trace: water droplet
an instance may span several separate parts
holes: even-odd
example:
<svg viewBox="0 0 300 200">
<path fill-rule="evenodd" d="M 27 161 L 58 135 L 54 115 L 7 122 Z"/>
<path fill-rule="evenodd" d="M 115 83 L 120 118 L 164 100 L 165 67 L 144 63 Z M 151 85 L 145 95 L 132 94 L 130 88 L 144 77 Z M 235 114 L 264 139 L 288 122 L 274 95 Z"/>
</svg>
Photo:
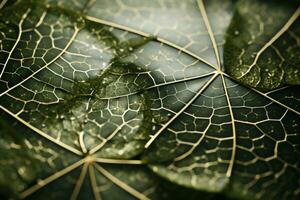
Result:
<svg viewBox="0 0 300 200">
<path fill-rule="evenodd" d="M 109 83 L 107 82 L 109 81 L 108 78 L 103 78 L 102 83 L 103 84 Z"/>
<path fill-rule="evenodd" d="M 18 170 L 18 172 L 21 176 L 25 173 L 26 169 L 25 167 L 19 167 Z"/>
<path fill-rule="evenodd" d="M 22 167 L 19 167 L 17 171 L 20 176 L 24 179 L 28 181 L 29 180 L 30 180 L 35 176 L 34 171 L 30 170 L 32 171 L 28 170 L 31 169 L 25 166 L 20 166 Z"/>
<path fill-rule="evenodd" d="M 119 156 L 120 155 L 124 154 L 124 150 L 122 149 L 118 151 Z"/>
</svg>

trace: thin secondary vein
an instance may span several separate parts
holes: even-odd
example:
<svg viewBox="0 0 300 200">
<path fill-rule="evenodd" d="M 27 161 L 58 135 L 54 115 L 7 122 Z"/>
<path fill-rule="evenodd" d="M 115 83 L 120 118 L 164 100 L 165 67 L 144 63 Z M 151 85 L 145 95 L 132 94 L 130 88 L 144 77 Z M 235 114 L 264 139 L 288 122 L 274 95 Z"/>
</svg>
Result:
<svg viewBox="0 0 300 200">
<path fill-rule="evenodd" d="M 251 90 L 263 96 L 268 99 L 274 103 L 275 103 L 285 108 L 294 113 L 298 115 L 300 115 L 300 112 L 294 109 L 293 109 L 277 100 L 276 100 L 273 98 L 253 88 L 248 88 Z"/>
<path fill-rule="evenodd" d="M 22 29 L 23 23 L 27 16 L 31 10 L 32 9 L 27 9 L 27 10 L 23 15 L 19 23 L 18 27 L 19 31 L 18 36 L 15 43 L 14 44 L 14 45 L 9 53 L 9 54 L 5 62 L 2 70 L 0 74 L 0 78 L 1 78 L 4 72 L 9 60 L 10 60 L 10 58 L 13 52 L 21 38 L 22 34 Z"/>
<path fill-rule="evenodd" d="M 274 103 L 275 103 L 281 106 L 298 115 L 300 115 L 300 112 L 292 108 L 269 96 L 267 95 L 273 92 L 271 91 L 267 93 L 260 92 L 260 91 L 246 85 L 243 87 L 245 87 L 251 91 L 252 91 L 259 94 L 264 97 L 268 99 Z M 231 81 L 236 82 L 236 80 L 229 76 L 230 75 L 224 74 L 222 73 L 223 76 L 225 76 L 231 80 Z"/>
<path fill-rule="evenodd" d="M 117 127 L 118 128 L 114 130 L 105 140 L 95 147 L 89 151 L 89 154 L 93 154 L 100 150 L 103 146 L 115 136 L 126 124 L 127 123 L 123 123 L 123 124 Z"/>
<path fill-rule="evenodd" d="M 75 26 L 75 30 L 71 38 L 70 39 L 70 40 L 64 49 L 50 62 L 43 66 L 39 69 L 23 80 L 21 81 L 17 84 L 12 87 L 11 87 L 2 93 L 1 92 L 0 96 L 2 96 L 8 92 L 12 90 L 25 82 L 31 78 L 42 70 L 44 69 L 54 62 L 59 58 L 65 53 L 66 49 L 68 49 L 71 44 L 77 35 L 79 31 L 80 30 L 76 27 Z"/>
<path fill-rule="evenodd" d="M 216 73 L 194 96 L 194 97 L 190 99 L 188 103 L 177 113 L 165 124 L 163 125 L 161 129 L 156 132 L 147 143 L 146 142 L 145 148 L 149 148 L 149 147 L 153 142 L 163 131 L 166 128 L 182 113 L 199 97 L 202 93 L 210 84 L 218 75 L 218 73 Z"/>
<path fill-rule="evenodd" d="M 210 127 L 210 125 L 208 125 L 203 132 L 201 136 L 197 141 L 195 144 L 193 144 L 191 148 L 187 151 L 174 159 L 174 161 L 179 161 L 184 159 L 188 156 L 192 154 L 193 152 L 199 145 L 203 140 L 205 138 L 206 134 Z"/>
</svg>

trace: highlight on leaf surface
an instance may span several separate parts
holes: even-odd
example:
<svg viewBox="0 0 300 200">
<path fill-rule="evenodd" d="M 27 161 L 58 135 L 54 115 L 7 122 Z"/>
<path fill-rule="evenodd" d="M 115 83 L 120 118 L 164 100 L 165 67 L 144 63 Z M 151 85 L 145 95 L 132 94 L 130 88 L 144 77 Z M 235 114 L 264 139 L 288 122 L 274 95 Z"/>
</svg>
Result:
<svg viewBox="0 0 300 200">
<path fill-rule="evenodd" d="M 300 6 L 298 1 L 244 0 L 156 0 L 150 1 L 142 0 L 1 0 L 0 8 L 0 199 L 108 199 L 248 199 L 299 199 L 300 195 L 300 96 L 299 92 L 300 74 L 300 33 L 299 24 Z"/>
</svg>

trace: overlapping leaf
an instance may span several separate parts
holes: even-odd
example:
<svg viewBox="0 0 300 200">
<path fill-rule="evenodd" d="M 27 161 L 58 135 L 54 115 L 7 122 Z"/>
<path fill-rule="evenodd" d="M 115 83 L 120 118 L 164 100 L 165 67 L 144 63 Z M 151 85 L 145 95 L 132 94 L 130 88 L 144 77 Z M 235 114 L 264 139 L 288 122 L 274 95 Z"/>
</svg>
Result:
<svg viewBox="0 0 300 200">
<path fill-rule="evenodd" d="M 287 85 L 299 85 L 300 81 L 299 72 L 299 57 L 300 55 L 298 38 L 299 36 L 299 26 L 300 22 L 298 18 L 299 14 L 299 10 L 296 2 L 288 1 L 284 3 L 255 1 L 254 2 L 246 1 L 240 1 L 236 6 L 236 10 L 230 26 L 228 30 L 228 34 L 224 51 L 225 57 L 224 59 L 226 71 L 234 78 L 247 85 L 263 91 L 269 91 Z M 268 13 L 264 11 L 268 9 Z"/>
</svg>

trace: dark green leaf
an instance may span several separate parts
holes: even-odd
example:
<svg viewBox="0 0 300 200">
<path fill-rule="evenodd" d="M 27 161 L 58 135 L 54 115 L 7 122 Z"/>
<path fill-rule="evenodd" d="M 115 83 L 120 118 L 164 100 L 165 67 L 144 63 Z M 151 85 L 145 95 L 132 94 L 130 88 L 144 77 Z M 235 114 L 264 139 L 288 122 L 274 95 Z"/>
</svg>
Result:
<svg viewBox="0 0 300 200">
<path fill-rule="evenodd" d="M 299 2 L 290 0 L 285 2 L 274 1 L 226 0 L 155 0 L 151 1 L 131 0 L 46 0 L 42 2 L 35 0 L 5 0 L 0 3 L 0 161 L 0 197 L 4 199 L 110 199 L 225 199 L 224 195 L 231 199 L 298 199 L 300 195 L 300 143 L 299 45 Z"/>
<path fill-rule="evenodd" d="M 299 42 L 300 26 L 300 21 L 298 18 L 300 12 L 298 6 L 300 2 L 287 1 L 283 2 L 273 1 L 265 1 L 259 0 L 251 1 L 245 0 L 237 3 L 233 18 L 227 32 L 227 36 L 224 51 L 224 64 L 227 73 L 235 79 L 244 84 L 258 89 L 262 91 L 270 91 L 274 89 L 288 85 L 300 85 L 300 64 L 299 60 L 300 54 Z"/>
</svg>

